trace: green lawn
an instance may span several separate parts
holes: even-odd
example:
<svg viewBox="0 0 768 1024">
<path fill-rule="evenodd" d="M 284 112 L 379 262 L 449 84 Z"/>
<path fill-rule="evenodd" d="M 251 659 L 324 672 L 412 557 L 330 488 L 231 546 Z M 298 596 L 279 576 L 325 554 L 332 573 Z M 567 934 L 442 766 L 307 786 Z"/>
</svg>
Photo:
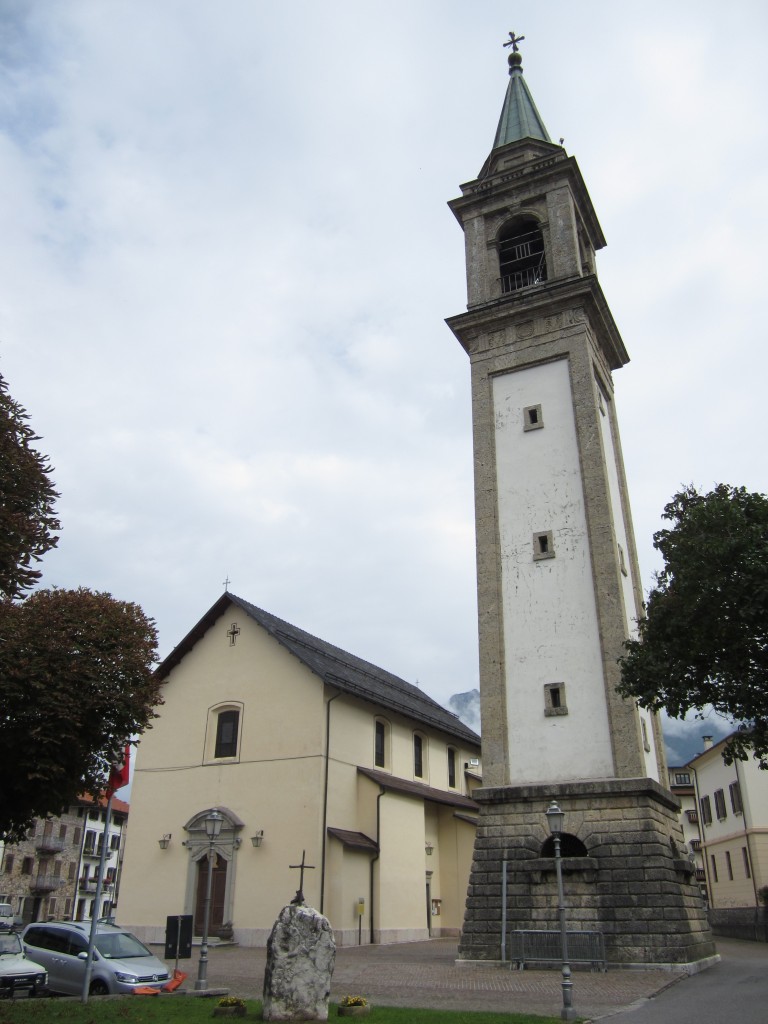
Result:
<svg viewBox="0 0 768 1024">
<path fill-rule="evenodd" d="M 92 998 L 85 1006 L 75 999 L 38 999 L 0 1000 L 0 1024 L 177 1024 L 209 1024 L 216 999 L 177 996 L 143 997 L 128 996 L 123 998 Z M 519 1014 L 374 1007 L 364 1020 L 371 1024 L 558 1024 L 559 1018 Z M 262 1021 L 261 1005 L 258 1001 L 248 1001 L 248 1013 L 244 1023 Z M 337 1017 L 335 1004 L 330 1004 L 329 1023 L 348 1019 Z M 218 1024 L 225 1024 L 226 1018 L 217 1018 Z M 231 1024 L 237 1024 L 238 1019 L 234 1018 Z"/>
</svg>

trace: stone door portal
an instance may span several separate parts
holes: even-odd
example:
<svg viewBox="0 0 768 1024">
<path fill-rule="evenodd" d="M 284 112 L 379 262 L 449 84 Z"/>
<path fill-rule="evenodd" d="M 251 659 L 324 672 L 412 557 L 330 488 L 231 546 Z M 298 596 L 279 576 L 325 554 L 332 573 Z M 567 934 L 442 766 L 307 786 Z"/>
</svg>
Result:
<svg viewBox="0 0 768 1024">
<path fill-rule="evenodd" d="M 209 924 L 209 935 L 215 936 L 224 923 L 224 912 L 227 875 L 227 861 L 214 852 L 211 892 L 211 904 Z M 208 856 L 204 855 L 197 863 L 197 873 L 194 921 L 194 935 L 202 936 L 203 930 L 208 873 Z"/>
</svg>

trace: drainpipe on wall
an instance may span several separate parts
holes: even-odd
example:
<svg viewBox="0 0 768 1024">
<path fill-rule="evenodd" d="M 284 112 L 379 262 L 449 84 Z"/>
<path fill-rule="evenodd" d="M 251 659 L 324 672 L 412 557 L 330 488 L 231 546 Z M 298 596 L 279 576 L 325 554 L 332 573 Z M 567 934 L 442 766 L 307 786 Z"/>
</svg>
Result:
<svg viewBox="0 0 768 1024">
<path fill-rule="evenodd" d="M 325 770 L 323 804 L 323 813 L 321 847 L 321 864 L 320 913 L 324 913 L 325 869 L 326 863 L 328 794 L 329 776 L 329 754 L 330 732 L 330 704 L 342 694 L 338 692 L 326 702 L 326 730 L 325 753 Z"/>
<path fill-rule="evenodd" d="M 370 862 L 370 891 L 369 895 L 370 915 L 370 943 L 374 945 L 374 913 L 375 909 L 374 894 L 374 867 L 380 856 L 380 801 L 385 792 L 384 788 L 380 786 L 380 791 L 377 797 L 377 808 L 376 821 L 377 819 L 376 834 L 377 852 Z"/>
</svg>

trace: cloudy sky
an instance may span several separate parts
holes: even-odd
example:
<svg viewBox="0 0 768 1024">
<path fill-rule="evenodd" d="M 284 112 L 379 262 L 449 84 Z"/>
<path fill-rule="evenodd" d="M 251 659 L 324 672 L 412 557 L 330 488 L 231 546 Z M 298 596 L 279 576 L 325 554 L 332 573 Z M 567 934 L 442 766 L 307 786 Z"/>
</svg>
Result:
<svg viewBox="0 0 768 1024">
<path fill-rule="evenodd" d="M 551 135 L 577 157 L 609 244 L 599 256 L 599 277 L 633 362 L 616 374 L 617 403 L 645 587 L 659 565 L 651 541 L 664 505 L 681 484 L 727 482 L 768 492 L 764 248 L 768 6 L 743 0 L 728 9 L 708 0 L 634 4 L 468 0 L 220 0 L 4 0 L 0 5 L 0 370 L 28 412 L 55 467 L 63 529 L 60 547 L 44 560 L 45 585 L 94 587 L 137 602 L 158 622 L 162 655 L 168 653 L 229 584 L 233 592 L 416 683 L 440 701 L 478 684 L 469 371 L 467 358 L 442 320 L 465 309 L 463 239 L 445 202 L 478 173 L 492 142 L 507 82 L 506 33 L 522 33 L 525 76 Z"/>
</svg>

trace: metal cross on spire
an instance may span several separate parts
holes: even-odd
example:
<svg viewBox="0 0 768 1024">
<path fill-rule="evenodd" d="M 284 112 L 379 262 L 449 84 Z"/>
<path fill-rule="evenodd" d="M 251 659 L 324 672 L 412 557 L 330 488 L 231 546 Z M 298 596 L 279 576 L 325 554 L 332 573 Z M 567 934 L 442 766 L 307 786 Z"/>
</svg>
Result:
<svg viewBox="0 0 768 1024">
<path fill-rule="evenodd" d="M 513 32 L 509 32 L 509 40 L 502 45 L 505 47 L 511 46 L 514 53 L 520 52 L 519 51 L 518 43 L 526 38 L 523 36 L 518 36 Z"/>
<path fill-rule="evenodd" d="M 315 865 L 309 865 L 305 863 L 305 850 L 302 850 L 302 863 L 295 865 L 289 865 L 289 869 L 300 869 L 300 885 L 296 893 L 295 897 L 291 900 L 291 904 L 300 906 L 305 904 L 305 898 L 303 892 L 303 882 L 305 869 L 315 869 Z"/>
</svg>

